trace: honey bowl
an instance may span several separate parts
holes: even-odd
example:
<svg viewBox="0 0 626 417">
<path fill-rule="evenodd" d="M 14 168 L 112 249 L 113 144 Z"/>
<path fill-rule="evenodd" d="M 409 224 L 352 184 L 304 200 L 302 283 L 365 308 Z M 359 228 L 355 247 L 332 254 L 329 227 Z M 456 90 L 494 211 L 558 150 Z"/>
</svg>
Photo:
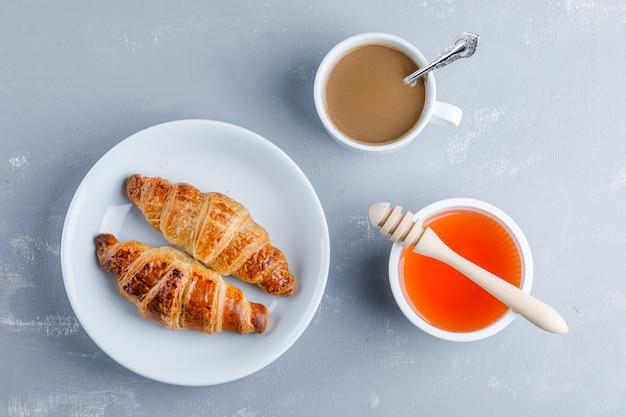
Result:
<svg viewBox="0 0 626 417">
<path fill-rule="evenodd" d="M 396 302 L 404 315 L 416 326 L 427 333 L 445 340 L 461 342 L 476 341 L 493 335 L 506 328 L 518 315 L 509 308 L 452 267 L 434 259 L 415 253 L 409 248 L 405 249 L 397 242 L 392 248 L 389 259 L 389 276 L 391 289 Z M 464 198 L 452 198 L 433 203 L 416 212 L 413 219 L 422 219 L 425 227 L 430 227 L 452 249 L 465 258 L 518 287 L 524 292 L 530 293 L 533 279 L 533 263 L 529 245 L 521 229 L 505 212 L 490 204 L 479 200 Z"/>
</svg>

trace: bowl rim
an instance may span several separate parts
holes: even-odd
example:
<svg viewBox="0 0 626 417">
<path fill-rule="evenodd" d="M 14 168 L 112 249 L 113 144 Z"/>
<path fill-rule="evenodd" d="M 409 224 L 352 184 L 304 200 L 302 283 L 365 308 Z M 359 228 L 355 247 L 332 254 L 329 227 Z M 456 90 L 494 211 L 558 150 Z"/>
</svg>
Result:
<svg viewBox="0 0 626 417">
<path fill-rule="evenodd" d="M 505 314 L 488 326 L 478 330 L 469 332 L 454 332 L 441 329 L 430 324 L 416 313 L 406 299 L 402 288 L 400 272 L 400 257 L 404 248 L 398 243 L 394 243 L 390 253 L 388 266 L 390 285 L 395 301 L 406 318 L 423 331 L 441 339 L 458 342 L 467 342 L 481 340 L 496 334 L 505 328 L 514 320 L 517 315 L 510 307 Z M 450 198 L 435 202 L 426 206 L 413 215 L 414 220 L 419 218 L 426 220 L 442 212 L 459 209 L 477 211 L 492 217 L 508 230 L 518 247 L 522 262 L 522 280 L 520 289 L 529 294 L 533 283 L 533 264 L 531 250 L 524 233 L 514 220 L 502 210 L 489 203 L 480 200 L 469 198 Z"/>
</svg>

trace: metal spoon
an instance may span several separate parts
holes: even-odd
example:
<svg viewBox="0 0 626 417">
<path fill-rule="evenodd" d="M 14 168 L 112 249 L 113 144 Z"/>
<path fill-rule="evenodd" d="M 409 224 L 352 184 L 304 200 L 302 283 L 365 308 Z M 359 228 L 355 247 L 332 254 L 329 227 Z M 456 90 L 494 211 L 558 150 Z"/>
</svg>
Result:
<svg viewBox="0 0 626 417">
<path fill-rule="evenodd" d="M 405 78 L 404 79 L 405 84 L 413 86 L 418 78 L 437 68 L 441 68 L 460 58 L 467 58 L 474 54 L 480 37 L 476 34 L 467 32 L 463 32 L 457 36 L 453 43 L 443 51 L 432 61 L 424 67 L 419 69 Z"/>
</svg>

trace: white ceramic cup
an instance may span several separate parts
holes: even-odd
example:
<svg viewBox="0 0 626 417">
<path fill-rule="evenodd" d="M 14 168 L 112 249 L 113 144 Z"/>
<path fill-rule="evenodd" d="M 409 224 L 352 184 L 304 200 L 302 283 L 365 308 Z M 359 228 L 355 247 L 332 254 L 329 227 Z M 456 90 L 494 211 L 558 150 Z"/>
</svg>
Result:
<svg viewBox="0 0 626 417">
<path fill-rule="evenodd" d="M 436 100 L 436 87 L 434 75 L 430 72 L 424 76 L 426 96 L 424 106 L 420 117 L 416 123 L 406 134 L 391 142 L 383 144 L 368 144 L 354 140 L 339 130 L 328 115 L 326 100 L 326 89 L 327 81 L 336 64 L 348 53 L 361 46 L 373 44 L 390 46 L 403 52 L 417 63 L 420 68 L 426 66 L 428 62 L 418 49 L 406 40 L 390 34 L 382 33 L 365 33 L 350 37 L 341 42 L 331 49 L 322 61 L 317 71 L 314 86 L 314 99 L 317 112 L 324 126 L 330 135 L 340 144 L 352 149 L 366 152 L 383 154 L 398 150 L 412 142 L 420 133 L 429 122 L 444 124 L 458 125 L 462 117 L 462 110 L 455 106 Z"/>
<path fill-rule="evenodd" d="M 429 334 L 448 341 L 466 342 L 484 339 L 497 333 L 509 325 L 517 315 L 511 308 L 500 318 L 488 326 L 472 332 L 453 332 L 436 327 L 422 317 L 409 300 L 404 288 L 402 272 L 400 261 L 403 247 L 397 242 L 392 248 L 389 259 L 389 276 L 392 293 L 402 313 L 417 327 Z M 452 198 L 432 203 L 414 214 L 414 220 L 421 219 L 426 223 L 429 219 L 442 213 L 457 210 L 463 210 L 476 211 L 486 215 L 497 221 L 507 231 L 516 244 L 521 261 L 522 271 L 521 290 L 527 293 L 531 290 L 533 278 L 533 263 L 530 248 L 524 234 L 517 224 L 505 212 L 490 204 L 479 200 L 464 198 Z"/>
</svg>

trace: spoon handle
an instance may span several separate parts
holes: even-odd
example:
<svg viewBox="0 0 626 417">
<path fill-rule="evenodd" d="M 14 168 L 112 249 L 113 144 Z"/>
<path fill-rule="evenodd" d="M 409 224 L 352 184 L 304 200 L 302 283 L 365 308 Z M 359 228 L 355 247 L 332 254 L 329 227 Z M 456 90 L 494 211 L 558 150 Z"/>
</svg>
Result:
<svg viewBox="0 0 626 417">
<path fill-rule="evenodd" d="M 404 78 L 404 83 L 408 85 L 413 85 L 418 78 L 435 69 L 443 67 L 455 61 L 460 58 L 465 58 L 471 56 L 475 51 L 480 37 L 474 33 L 465 32 L 458 35 L 452 44 L 444 50 L 432 61 L 430 63 Z"/>
<path fill-rule="evenodd" d="M 568 327 L 565 321 L 559 313 L 549 305 L 526 293 L 517 287 L 478 266 L 459 255 L 447 246 L 436 234 L 433 230 L 427 227 L 414 248 L 414 252 L 436 259 L 449 265 L 457 270 L 516 312 L 541 329 L 554 333 L 563 334 L 568 333 Z"/>
</svg>

